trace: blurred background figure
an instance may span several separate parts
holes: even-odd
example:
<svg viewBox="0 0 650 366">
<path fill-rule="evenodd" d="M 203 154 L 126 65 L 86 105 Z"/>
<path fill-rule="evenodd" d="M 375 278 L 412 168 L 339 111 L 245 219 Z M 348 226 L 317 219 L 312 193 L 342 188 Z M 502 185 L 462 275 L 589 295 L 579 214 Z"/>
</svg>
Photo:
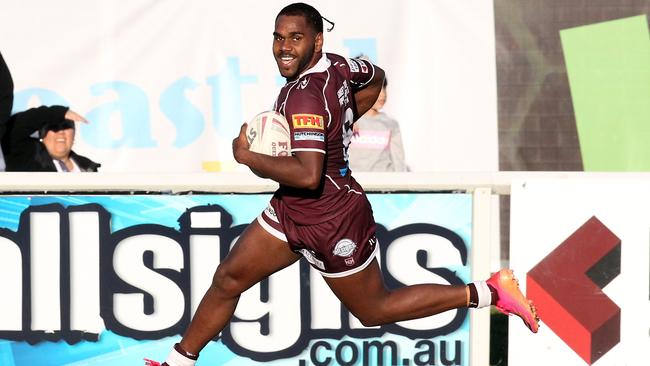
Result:
<svg viewBox="0 0 650 366">
<path fill-rule="evenodd" d="M 4 135 L 7 121 L 10 117 L 13 103 L 13 92 L 14 86 L 10 71 L 1 53 L 0 54 L 0 140 Z M 5 171 L 5 165 L 2 152 L 0 149 L 0 171 Z"/>
<path fill-rule="evenodd" d="M 63 106 L 42 106 L 17 113 L 10 117 L 6 125 L 7 130 L 2 140 L 2 149 L 5 156 L 6 171 L 76 172 L 96 172 L 101 165 L 85 157 L 77 154 L 71 149 L 74 143 L 76 128 L 76 122 L 88 123 L 85 118 Z"/>
<path fill-rule="evenodd" d="M 399 123 L 381 110 L 386 102 L 387 84 L 387 79 L 384 79 L 383 87 L 375 103 L 353 126 L 353 135 L 349 149 L 349 165 L 353 172 L 373 171 L 378 172 L 399 172 L 408 170 L 405 160 L 405 156 Z"/>
</svg>

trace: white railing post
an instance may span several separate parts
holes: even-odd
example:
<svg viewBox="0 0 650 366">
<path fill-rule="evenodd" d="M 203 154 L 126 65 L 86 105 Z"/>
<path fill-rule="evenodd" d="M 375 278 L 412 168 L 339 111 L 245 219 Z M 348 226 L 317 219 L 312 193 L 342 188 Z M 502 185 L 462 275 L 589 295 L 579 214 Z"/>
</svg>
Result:
<svg viewBox="0 0 650 366">
<path fill-rule="evenodd" d="M 484 280 L 488 278 L 490 274 L 490 256 L 491 252 L 490 248 L 491 234 L 491 203 L 492 201 L 490 188 L 478 188 L 473 191 L 472 242 L 470 256 L 470 265 L 472 276 L 472 280 Z M 470 311 L 470 327 L 469 366 L 489 366 L 490 330 L 490 308 L 487 307 L 479 310 L 474 309 Z"/>
</svg>

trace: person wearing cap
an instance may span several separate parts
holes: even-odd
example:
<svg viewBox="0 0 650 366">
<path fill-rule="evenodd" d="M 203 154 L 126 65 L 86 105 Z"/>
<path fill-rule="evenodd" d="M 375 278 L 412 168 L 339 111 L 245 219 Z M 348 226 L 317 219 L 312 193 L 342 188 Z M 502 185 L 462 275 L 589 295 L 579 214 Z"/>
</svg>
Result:
<svg viewBox="0 0 650 366">
<path fill-rule="evenodd" d="M 7 123 L 7 132 L 2 141 L 2 149 L 5 156 L 6 171 L 72 172 L 96 172 L 101 165 L 86 157 L 79 155 L 72 150 L 76 130 L 75 125 L 77 121 L 87 123 L 85 118 L 65 106 L 42 106 L 14 114 Z M 38 138 L 34 137 L 37 132 Z"/>
</svg>

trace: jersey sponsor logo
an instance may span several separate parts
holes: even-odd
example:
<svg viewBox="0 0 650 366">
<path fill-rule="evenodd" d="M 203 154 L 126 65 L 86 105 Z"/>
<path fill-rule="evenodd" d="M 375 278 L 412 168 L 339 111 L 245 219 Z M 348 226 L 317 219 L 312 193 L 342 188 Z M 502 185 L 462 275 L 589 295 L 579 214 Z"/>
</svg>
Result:
<svg viewBox="0 0 650 366">
<path fill-rule="evenodd" d="M 358 61 L 357 61 L 353 59 L 348 60 L 350 61 L 349 64 L 351 72 L 359 72 L 359 65 Z"/>
<path fill-rule="evenodd" d="M 301 249 L 300 252 L 307 261 L 322 270 L 325 270 L 325 267 L 324 262 L 316 258 L 314 253 L 306 249 Z"/>
<path fill-rule="evenodd" d="M 305 128 L 314 128 L 324 130 L 324 120 L 323 116 L 314 114 L 293 114 L 292 119 L 293 127 L 298 129 Z"/>
<path fill-rule="evenodd" d="M 294 140 L 297 141 L 316 141 L 323 142 L 325 141 L 325 137 L 324 133 L 320 132 L 305 131 L 301 132 L 294 132 Z"/>
<path fill-rule="evenodd" d="M 339 103 L 341 106 L 349 104 L 350 94 L 350 89 L 348 86 L 347 82 L 344 81 L 343 85 L 341 86 L 337 92 L 337 96 L 339 101 Z"/>
<path fill-rule="evenodd" d="M 334 255 L 342 257 L 348 257 L 352 255 L 356 249 L 357 248 L 357 244 L 351 240 L 349 239 L 342 239 L 338 242 L 337 242 L 334 248 L 333 253 Z"/>
<path fill-rule="evenodd" d="M 367 65 L 363 62 L 360 62 L 361 66 L 361 71 L 363 74 L 367 74 L 368 73 L 368 69 Z"/>
</svg>

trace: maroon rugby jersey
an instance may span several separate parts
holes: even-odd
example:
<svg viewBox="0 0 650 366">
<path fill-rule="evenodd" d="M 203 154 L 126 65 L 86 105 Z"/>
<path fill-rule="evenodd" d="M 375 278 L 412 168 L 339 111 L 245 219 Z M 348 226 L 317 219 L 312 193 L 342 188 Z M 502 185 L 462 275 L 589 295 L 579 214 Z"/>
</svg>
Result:
<svg viewBox="0 0 650 366">
<path fill-rule="evenodd" d="M 302 73 L 299 78 L 286 84 L 281 90 L 276 101 L 274 109 L 286 117 L 291 131 L 291 152 L 313 151 L 325 154 L 324 173 L 320 188 L 314 191 L 294 188 L 281 185 L 276 194 L 283 202 L 286 209 L 285 213 L 296 223 L 306 225 L 322 222 L 340 214 L 340 210 L 352 200 L 361 198 L 363 191 L 359 184 L 352 178 L 348 166 L 348 149 L 352 134 L 352 124 L 358 117 L 352 93 L 372 80 L 374 73 L 374 67 L 369 61 L 347 58 L 326 52 L 316 65 Z"/>
</svg>

